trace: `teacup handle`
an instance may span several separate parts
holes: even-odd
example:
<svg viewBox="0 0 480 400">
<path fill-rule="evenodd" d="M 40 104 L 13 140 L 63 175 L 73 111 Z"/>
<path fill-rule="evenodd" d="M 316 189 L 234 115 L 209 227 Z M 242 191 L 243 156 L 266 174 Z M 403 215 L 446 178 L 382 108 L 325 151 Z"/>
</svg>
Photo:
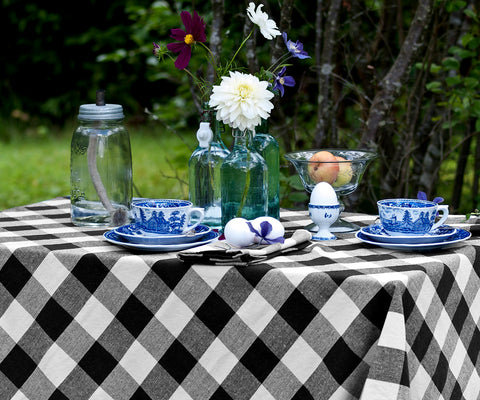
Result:
<svg viewBox="0 0 480 400">
<path fill-rule="evenodd" d="M 439 205 L 437 209 L 438 212 L 442 212 L 442 216 L 441 219 L 432 226 L 431 230 L 433 230 L 439 227 L 444 224 L 444 223 L 447 219 L 449 214 L 449 210 L 448 205 Z"/>
<path fill-rule="evenodd" d="M 203 223 L 204 215 L 204 210 L 205 209 L 201 208 L 194 207 L 190 209 L 190 215 L 189 217 L 191 218 L 193 214 L 197 214 L 199 215 L 198 220 L 195 224 L 191 225 L 189 225 L 183 230 L 182 234 L 183 234 L 193 229 L 198 226 L 202 221 Z"/>
</svg>

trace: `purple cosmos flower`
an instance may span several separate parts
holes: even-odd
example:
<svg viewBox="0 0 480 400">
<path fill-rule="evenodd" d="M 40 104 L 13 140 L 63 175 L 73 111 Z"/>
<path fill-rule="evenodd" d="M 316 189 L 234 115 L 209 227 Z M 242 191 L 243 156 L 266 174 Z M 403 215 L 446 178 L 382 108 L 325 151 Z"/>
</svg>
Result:
<svg viewBox="0 0 480 400">
<path fill-rule="evenodd" d="M 308 54 L 303 48 L 303 44 L 297 40 L 295 43 L 292 41 L 287 39 L 287 35 L 284 31 L 282 34 L 286 46 L 288 50 L 294 58 L 295 57 L 301 59 L 311 58 Z"/>
<path fill-rule="evenodd" d="M 191 55 L 191 46 L 196 42 L 205 42 L 206 38 L 205 29 L 206 25 L 202 17 L 201 19 L 195 10 L 192 16 L 188 11 L 182 11 L 180 16 L 185 27 L 185 30 L 181 29 L 171 29 L 171 37 L 179 42 L 167 44 L 167 49 L 175 53 L 180 53 L 175 62 L 175 67 L 178 69 L 185 69 L 190 61 Z"/>
<path fill-rule="evenodd" d="M 291 87 L 295 86 L 295 81 L 293 77 L 289 76 L 284 76 L 284 75 L 286 71 L 286 67 L 283 67 L 280 71 L 276 77 L 275 82 L 273 89 L 274 90 L 279 90 L 282 97 L 284 94 L 284 86 L 288 86 Z"/>
<path fill-rule="evenodd" d="M 269 239 L 271 238 L 267 238 L 270 233 L 272 230 L 272 224 L 271 224 L 267 221 L 262 221 L 260 224 L 260 232 L 257 231 L 253 226 L 250 221 L 247 221 L 247 224 L 251 232 L 255 233 L 258 237 L 262 239 L 261 243 L 264 241 L 269 244 L 278 243 L 284 243 L 285 240 L 283 236 L 281 237 L 275 238 Z"/>
</svg>

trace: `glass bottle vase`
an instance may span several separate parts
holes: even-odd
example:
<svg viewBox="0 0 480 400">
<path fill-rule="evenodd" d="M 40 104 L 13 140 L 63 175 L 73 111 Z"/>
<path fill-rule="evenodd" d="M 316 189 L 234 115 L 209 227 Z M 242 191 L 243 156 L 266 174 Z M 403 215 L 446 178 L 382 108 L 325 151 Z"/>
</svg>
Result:
<svg viewBox="0 0 480 400">
<path fill-rule="evenodd" d="M 268 184 L 268 204 L 267 215 L 274 218 L 279 219 L 280 215 L 279 177 L 279 145 L 276 139 L 268 133 L 268 125 L 266 120 L 262 120 L 262 124 L 256 129 L 256 133 L 254 139 L 254 147 L 259 154 L 264 158 L 268 168 L 268 174 L 267 178 Z"/>
<path fill-rule="evenodd" d="M 214 118 L 214 113 L 205 109 L 197 136 L 199 140 L 199 144 L 190 157 L 188 165 L 189 177 L 189 197 L 191 202 L 197 207 L 204 208 L 205 214 L 203 224 L 217 229 L 221 228 L 221 186 L 220 169 L 224 159 L 228 156 L 229 152 L 221 138 L 221 133 L 222 127 L 221 123 Z"/>
<path fill-rule="evenodd" d="M 242 131 L 235 129 L 233 130 L 234 144 L 232 151 L 224 161 L 221 168 L 222 218 L 222 226 L 224 227 L 228 221 L 236 217 L 241 217 L 248 220 L 252 220 L 258 217 L 267 215 L 268 200 L 267 195 L 268 191 L 267 174 L 268 169 L 264 158 L 253 148 L 253 134 L 250 130 Z"/>
</svg>

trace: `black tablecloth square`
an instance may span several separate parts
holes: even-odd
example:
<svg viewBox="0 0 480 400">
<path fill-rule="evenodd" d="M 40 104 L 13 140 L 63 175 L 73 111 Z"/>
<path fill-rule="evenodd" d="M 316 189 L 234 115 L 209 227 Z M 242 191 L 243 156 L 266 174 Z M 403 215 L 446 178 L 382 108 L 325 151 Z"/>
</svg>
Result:
<svg viewBox="0 0 480 400">
<path fill-rule="evenodd" d="M 11 255 L 0 270 L 0 282 L 10 293 L 15 298 L 21 290 L 25 285 L 31 277 L 31 274 L 15 256 L 16 255 Z"/>
<path fill-rule="evenodd" d="M 23 383 L 27 380 L 35 369 L 37 365 L 32 359 L 19 345 L 15 345 L 14 347 L 7 355 L 0 364 L 0 371 L 14 383 L 18 388 L 22 387 Z"/>
<path fill-rule="evenodd" d="M 97 288 L 101 283 L 109 272 L 109 271 L 99 259 L 93 254 L 87 254 L 82 256 L 73 269 L 72 274 L 91 292 L 89 293 L 94 293 Z"/>
<path fill-rule="evenodd" d="M 210 398 L 210 400 L 235 400 L 221 387 L 219 387 L 213 394 Z"/>
<path fill-rule="evenodd" d="M 418 333 L 412 346 L 412 350 L 419 361 L 421 362 L 424 358 L 429 348 L 430 344 L 433 339 L 433 334 L 428 326 L 427 322 L 423 321 L 420 329 Z"/>
<path fill-rule="evenodd" d="M 471 360 L 473 365 L 478 365 L 477 362 L 479 361 L 480 347 L 480 331 L 477 326 L 476 328 L 475 326 L 471 341 L 467 349 L 467 352 Z"/>
<path fill-rule="evenodd" d="M 78 364 L 99 386 L 103 381 L 114 369 L 118 363 L 106 349 L 99 343 L 95 342 L 79 362 Z"/>
<path fill-rule="evenodd" d="M 158 261 L 151 267 L 154 272 L 156 272 L 163 282 L 168 285 L 168 286 L 172 291 L 180 281 L 185 275 L 186 271 L 191 267 L 176 258 L 169 259 Z"/>
<path fill-rule="evenodd" d="M 257 338 L 240 360 L 243 365 L 262 383 L 279 362 L 279 358 L 269 349 L 261 339 Z"/>
<path fill-rule="evenodd" d="M 244 279 L 250 283 L 252 287 L 256 287 L 257 285 L 269 271 L 273 269 L 273 267 L 269 265 L 260 263 L 255 265 L 255 268 L 239 268 L 238 273 L 243 276 Z"/>
<path fill-rule="evenodd" d="M 135 295 L 131 295 L 126 301 L 122 307 L 117 314 L 116 317 L 127 329 L 134 337 L 138 337 L 138 336 L 143 330 L 147 325 L 153 317 L 152 313 Z"/>
<path fill-rule="evenodd" d="M 197 360 L 192 355 L 182 344 L 179 340 L 174 340 L 174 341 L 159 361 L 159 363 L 178 383 L 182 382 L 196 364 Z"/>
<path fill-rule="evenodd" d="M 450 295 L 452 291 L 452 287 L 454 284 L 455 279 L 454 276 L 449 268 L 444 268 L 442 276 L 438 284 L 437 292 L 443 304 L 447 304 Z"/>
<path fill-rule="evenodd" d="M 69 400 L 69 398 L 65 395 L 58 389 L 56 389 L 49 398 L 49 400 Z"/>
<path fill-rule="evenodd" d="M 465 322 L 467 318 L 472 318 L 469 315 L 469 307 L 466 302 L 464 297 L 461 297 L 457 303 L 456 301 L 456 309 L 452 319 L 453 324 L 459 335 L 461 335 Z M 475 322 L 468 321 L 471 322 L 467 325 L 471 326 L 475 324 Z"/>
<path fill-rule="evenodd" d="M 314 400 L 314 398 L 309 391 L 305 386 L 302 386 L 296 393 L 292 398 L 292 400 Z"/>
<path fill-rule="evenodd" d="M 218 335 L 235 313 L 232 309 L 216 292 L 212 292 L 198 309 L 195 314 L 215 335 Z"/>
<path fill-rule="evenodd" d="M 442 392 L 445 385 L 448 374 L 449 369 L 449 365 L 448 361 L 442 352 L 439 357 L 438 363 L 435 372 L 432 377 L 432 379 L 435 384 L 440 392 Z"/>
<path fill-rule="evenodd" d="M 153 399 L 141 388 L 143 387 L 139 387 L 133 394 L 130 398 L 130 400 L 149 400 Z"/>
<path fill-rule="evenodd" d="M 37 322 L 41 327 L 50 337 L 54 341 L 58 338 L 74 318 L 61 306 L 58 303 L 54 298 L 50 298 L 36 318 Z"/>
<path fill-rule="evenodd" d="M 318 312 L 317 308 L 305 298 L 301 292 L 296 287 L 281 307 L 278 312 L 292 327 L 300 335 L 309 324 Z"/>
<path fill-rule="evenodd" d="M 376 326 L 379 331 L 382 329 L 392 298 L 390 293 L 388 293 L 383 287 L 378 292 L 367 304 L 361 311 L 364 316 L 367 317 L 370 322 Z"/>
<path fill-rule="evenodd" d="M 339 384 L 343 384 L 363 360 L 360 357 L 352 351 L 345 341 L 340 337 L 327 354 L 323 360 L 331 374 Z"/>
</svg>

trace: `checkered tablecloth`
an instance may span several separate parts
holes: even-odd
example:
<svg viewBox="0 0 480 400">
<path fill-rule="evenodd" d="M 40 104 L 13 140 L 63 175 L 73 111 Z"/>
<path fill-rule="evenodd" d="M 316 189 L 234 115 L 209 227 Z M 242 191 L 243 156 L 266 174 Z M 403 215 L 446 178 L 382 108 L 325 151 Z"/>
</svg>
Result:
<svg viewBox="0 0 480 400">
<path fill-rule="evenodd" d="M 300 252 L 243 268 L 183 264 L 174 253 L 138 253 L 109 244 L 102 237 L 103 229 L 76 228 L 70 223 L 69 200 L 61 198 L 0 212 L 0 399 L 73 399 L 203 399 L 299 399 L 455 399 L 478 400 L 480 396 L 480 254 L 480 239 L 472 238 L 449 249 L 425 253 L 405 253 L 362 244 L 350 233 L 334 241 L 315 243 Z M 282 220 L 288 231 L 310 223 L 306 212 L 283 211 Z M 371 224 L 376 217 L 352 214 L 347 217 L 362 225 Z"/>
</svg>

